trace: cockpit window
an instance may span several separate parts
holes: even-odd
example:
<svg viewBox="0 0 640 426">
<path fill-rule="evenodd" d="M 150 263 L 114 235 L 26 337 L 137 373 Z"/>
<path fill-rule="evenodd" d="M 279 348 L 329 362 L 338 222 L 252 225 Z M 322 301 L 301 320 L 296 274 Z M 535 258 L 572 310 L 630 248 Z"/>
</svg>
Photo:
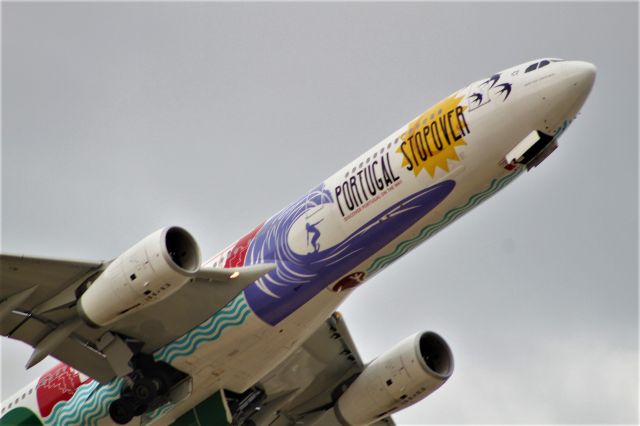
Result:
<svg viewBox="0 0 640 426">
<path fill-rule="evenodd" d="M 525 69 L 525 73 L 527 73 L 543 67 L 548 65 L 551 62 L 560 62 L 564 60 L 558 59 L 546 59 L 536 63 L 534 63 L 530 65 Z"/>
</svg>

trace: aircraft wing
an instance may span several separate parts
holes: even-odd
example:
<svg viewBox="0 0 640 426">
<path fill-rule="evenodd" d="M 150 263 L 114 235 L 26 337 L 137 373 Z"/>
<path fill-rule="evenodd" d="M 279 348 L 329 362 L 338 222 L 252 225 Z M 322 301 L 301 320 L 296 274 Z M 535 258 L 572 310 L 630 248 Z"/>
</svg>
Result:
<svg viewBox="0 0 640 426">
<path fill-rule="evenodd" d="M 2 254 L 0 258 L 0 334 L 26 343 L 35 348 L 31 361 L 43 358 L 49 354 L 100 382 L 105 382 L 129 372 L 128 360 L 131 353 L 130 346 L 137 346 L 147 353 L 151 353 L 200 324 L 223 307 L 247 286 L 269 270 L 269 265 L 236 269 L 244 272 L 235 280 L 228 279 L 232 269 L 210 269 L 188 283 L 175 293 L 166 299 L 121 319 L 106 327 L 92 328 L 79 319 L 76 307 L 77 295 L 84 283 L 101 273 L 110 263 L 41 258 Z"/>
<path fill-rule="evenodd" d="M 364 369 L 364 365 L 341 314 L 336 312 L 295 352 L 260 383 L 267 396 L 258 413 L 249 418 L 258 426 L 287 426 L 297 424 L 306 425 L 341 426 L 332 409 L 341 386 L 346 387 L 352 378 Z M 391 426 L 395 425 L 390 416 L 374 424 L 380 426 Z"/>
</svg>

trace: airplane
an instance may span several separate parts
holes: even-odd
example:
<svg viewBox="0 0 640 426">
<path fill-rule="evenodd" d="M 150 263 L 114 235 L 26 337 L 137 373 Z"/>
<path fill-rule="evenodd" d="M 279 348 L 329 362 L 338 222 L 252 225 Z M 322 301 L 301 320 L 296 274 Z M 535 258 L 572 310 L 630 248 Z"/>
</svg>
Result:
<svg viewBox="0 0 640 426">
<path fill-rule="evenodd" d="M 526 172 L 535 168 L 558 147 L 558 139 L 580 111 L 594 84 L 596 68 L 589 62 L 543 58 L 502 70 L 452 93 L 204 263 L 194 236 L 179 226 L 167 226 L 146 237 L 110 261 L 83 261 L 4 254 L 0 257 L 0 331 L 3 336 L 22 341 L 35 348 L 25 367 L 29 368 L 50 355 L 62 362 L 2 403 L 0 424 L 81 425 L 131 424 L 142 425 L 394 425 L 391 415 L 426 398 L 448 380 L 454 369 L 453 353 L 444 339 L 433 331 L 419 332 L 405 338 L 369 363 L 363 362 L 338 307 L 355 290 L 386 267 Z"/>
</svg>

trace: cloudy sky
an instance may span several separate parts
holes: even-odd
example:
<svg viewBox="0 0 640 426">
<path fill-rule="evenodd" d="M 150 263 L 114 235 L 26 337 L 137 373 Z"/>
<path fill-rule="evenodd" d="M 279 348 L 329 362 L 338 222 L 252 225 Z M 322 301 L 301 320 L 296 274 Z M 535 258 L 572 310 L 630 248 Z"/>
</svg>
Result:
<svg viewBox="0 0 640 426">
<path fill-rule="evenodd" d="M 341 307 L 364 359 L 371 359 L 416 330 L 435 330 L 451 343 L 457 366 L 451 381 L 429 398 L 395 417 L 399 423 L 638 423 L 638 5 L 634 3 L 498 3 L 311 4 L 147 3 L 2 4 L 2 251 L 34 255 L 109 260 L 158 227 L 175 224 L 188 228 L 198 240 L 205 256 L 214 254 L 438 100 L 470 82 L 507 67 L 544 56 L 587 60 L 598 66 L 596 85 L 579 117 L 561 139 L 561 146 L 547 161 L 367 283 Z M 3 399 L 53 364 L 50 359 L 26 373 L 23 369 L 31 349 L 2 337 L 2 395 Z"/>
</svg>

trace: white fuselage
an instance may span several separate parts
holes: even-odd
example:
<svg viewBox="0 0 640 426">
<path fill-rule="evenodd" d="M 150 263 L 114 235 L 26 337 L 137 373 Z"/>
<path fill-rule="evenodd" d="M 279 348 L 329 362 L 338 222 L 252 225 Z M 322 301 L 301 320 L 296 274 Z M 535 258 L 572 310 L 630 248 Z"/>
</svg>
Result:
<svg viewBox="0 0 640 426">
<path fill-rule="evenodd" d="M 523 170 L 523 166 L 505 163 L 505 155 L 535 130 L 554 136 L 560 134 L 575 116 L 585 100 L 593 82 L 594 69 L 590 64 L 570 61 L 551 61 L 538 69 L 525 72 L 530 63 L 510 68 L 455 92 L 386 138 L 324 181 L 320 186 L 263 224 L 258 234 L 274 231 L 274 241 L 283 246 L 274 251 L 256 250 L 260 243 L 271 248 L 270 240 L 252 240 L 241 247 L 236 242 L 202 266 L 238 266 L 238 251 L 242 251 L 241 262 L 248 264 L 270 261 L 278 263 L 278 273 L 259 281 L 205 323 L 154 353 L 156 359 L 168 362 L 193 378 L 192 395 L 177 404 L 157 411 L 155 424 L 168 424 L 219 388 L 241 392 L 257 383 L 301 345 L 360 284 L 509 183 Z M 325 274 L 314 269 L 315 262 L 325 269 L 342 267 L 338 275 L 318 275 L 314 282 L 323 282 L 322 287 L 305 292 L 312 284 L 305 285 L 306 275 Z M 117 381 L 96 391 L 92 398 L 102 398 L 99 405 L 104 406 L 117 397 L 117 392 L 109 392 L 109 386 L 121 386 Z M 76 418 L 110 424 L 106 410 L 99 409 L 92 416 Z M 300 281 L 301 290 L 286 287 L 292 278 Z M 44 423 L 55 424 L 57 418 L 52 415 Z M 63 406 L 56 415 L 64 412 Z"/>
</svg>

